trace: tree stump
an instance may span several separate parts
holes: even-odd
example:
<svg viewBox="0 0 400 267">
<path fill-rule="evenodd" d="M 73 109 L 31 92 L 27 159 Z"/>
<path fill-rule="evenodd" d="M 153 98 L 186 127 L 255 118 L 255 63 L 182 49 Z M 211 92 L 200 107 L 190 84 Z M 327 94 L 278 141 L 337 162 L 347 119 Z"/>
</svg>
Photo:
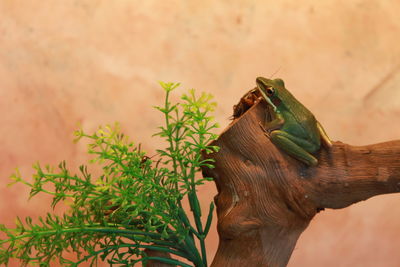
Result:
<svg viewBox="0 0 400 267">
<path fill-rule="evenodd" d="M 300 234 L 305 230 L 314 216 L 320 211 L 326 208 L 339 209 L 380 194 L 400 192 L 400 140 L 364 146 L 353 146 L 339 142 L 333 142 L 333 146 L 328 150 L 323 147 L 315 154 L 319 161 L 317 167 L 309 167 L 286 154 L 270 142 L 259 125 L 268 115 L 268 107 L 266 103 L 257 99 L 244 114 L 236 118 L 212 145 L 218 145 L 221 151 L 203 156 L 215 160 L 215 168 L 211 169 L 203 168 L 203 175 L 214 179 L 218 192 L 215 199 L 217 209 L 219 242 L 218 250 L 211 266 L 217 267 L 268 266 L 286 266 Z"/>
</svg>

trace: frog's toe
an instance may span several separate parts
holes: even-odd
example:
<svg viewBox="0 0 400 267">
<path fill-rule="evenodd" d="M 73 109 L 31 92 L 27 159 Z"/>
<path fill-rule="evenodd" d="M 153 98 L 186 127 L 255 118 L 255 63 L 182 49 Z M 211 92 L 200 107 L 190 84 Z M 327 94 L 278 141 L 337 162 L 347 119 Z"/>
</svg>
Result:
<svg viewBox="0 0 400 267">
<path fill-rule="evenodd" d="M 310 158 L 308 161 L 308 165 L 311 166 L 317 166 L 318 164 L 318 160 L 314 157 Z"/>
</svg>

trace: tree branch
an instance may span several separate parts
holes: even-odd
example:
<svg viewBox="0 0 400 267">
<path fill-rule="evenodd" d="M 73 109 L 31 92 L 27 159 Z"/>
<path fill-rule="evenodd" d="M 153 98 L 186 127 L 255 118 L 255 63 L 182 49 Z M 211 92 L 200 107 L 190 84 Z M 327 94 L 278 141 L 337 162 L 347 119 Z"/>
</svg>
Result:
<svg viewBox="0 0 400 267">
<path fill-rule="evenodd" d="M 325 208 L 343 208 L 360 201 L 365 200 L 375 195 L 400 192 L 400 140 L 387 142 L 365 146 L 352 146 L 339 142 L 335 142 L 331 151 L 321 151 L 319 156 L 321 164 L 316 168 L 308 181 L 305 185 L 307 191 L 318 206 Z"/>
<path fill-rule="evenodd" d="M 298 239 L 316 213 L 325 208 L 342 208 L 376 195 L 400 191 L 400 141 L 395 141 L 366 146 L 355 147 L 339 142 L 334 142 L 331 149 L 322 148 L 316 153 L 319 163 L 316 167 L 309 167 L 286 154 L 270 142 L 258 124 L 271 117 L 265 102 L 256 100 L 249 110 L 241 116 L 235 116 L 235 120 L 212 145 L 220 146 L 220 152 L 203 156 L 215 160 L 215 169 L 203 168 L 203 176 L 213 177 L 219 193 L 215 198 L 218 219 L 219 247 L 212 266 L 285 266 L 288 261 Z"/>
</svg>

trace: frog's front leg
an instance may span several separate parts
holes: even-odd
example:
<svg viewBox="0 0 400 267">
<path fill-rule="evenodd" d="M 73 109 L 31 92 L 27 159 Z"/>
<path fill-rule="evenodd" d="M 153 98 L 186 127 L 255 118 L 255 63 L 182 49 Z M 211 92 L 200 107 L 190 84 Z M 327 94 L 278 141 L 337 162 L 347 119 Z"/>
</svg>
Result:
<svg viewBox="0 0 400 267">
<path fill-rule="evenodd" d="M 310 166 L 315 166 L 318 164 L 318 160 L 312 155 L 308 151 L 312 152 L 318 149 L 314 144 L 306 140 L 297 137 L 280 130 L 276 130 L 271 132 L 269 136 L 271 141 L 277 146 L 283 150 L 290 155 Z"/>
<path fill-rule="evenodd" d="M 280 129 L 284 123 L 284 119 L 280 113 L 276 113 L 275 115 L 275 119 L 271 121 L 268 121 L 268 116 L 265 117 L 265 119 L 264 123 L 260 122 L 259 123 L 260 127 L 262 128 L 265 133 L 266 136 L 270 137 L 270 133 L 275 130 Z"/>
</svg>

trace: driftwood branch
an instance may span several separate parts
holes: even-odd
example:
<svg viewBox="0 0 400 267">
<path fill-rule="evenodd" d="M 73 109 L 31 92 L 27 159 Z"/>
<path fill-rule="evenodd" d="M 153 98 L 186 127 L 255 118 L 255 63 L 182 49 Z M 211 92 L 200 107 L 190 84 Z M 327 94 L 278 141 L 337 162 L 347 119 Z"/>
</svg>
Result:
<svg viewBox="0 0 400 267">
<path fill-rule="evenodd" d="M 265 120 L 267 107 L 265 102 L 255 101 L 248 111 L 234 121 L 213 144 L 221 147 L 219 152 L 203 156 L 215 159 L 215 169 L 203 169 L 204 176 L 213 177 L 219 193 L 215 198 L 218 219 L 219 247 L 212 266 L 285 266 L 288 262 L 299 236 L 306 228 L 313 217 L 320 211 L 326 208 L 343 208 L 376 195 L 400 192 L 400 140 L 365 146 L 353 146 L 339 142 L 333 142 L 333 147 L 329 150 L 322 148 L 316 155 L 319 161 L 318 167 L 309 167 L 287 155 L 269 141 L 259 126 L 259 122 Z"/>
</svg>

